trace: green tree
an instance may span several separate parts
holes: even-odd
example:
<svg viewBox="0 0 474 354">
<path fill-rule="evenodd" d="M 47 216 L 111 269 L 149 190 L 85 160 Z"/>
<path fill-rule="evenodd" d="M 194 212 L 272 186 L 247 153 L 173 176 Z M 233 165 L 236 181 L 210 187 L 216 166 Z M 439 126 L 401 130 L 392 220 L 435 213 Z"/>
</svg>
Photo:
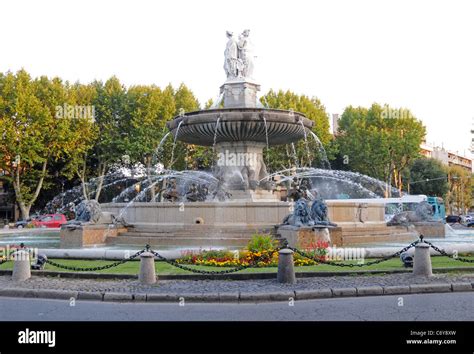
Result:
<svg viewBox="0 0 474 354">
<path fill-rule="evenodd" d="M 214 104 L 214 102 L 212 98 L 211 98 L 207 101 L 206 102 L 204 106 L 204 109 L 211 109 L 211 108 Z"/>
<path fill-rule="evenodd" d="M 472 181 L 473 175 L 468 171 L 458 166 L 450 166 L 448 170 L 448 177 L 449 189 L 446 198 L 446 204 L 450 213 L 453 214 L 455 213 L 462 214 L 468 211 L 471 206 L 472 186 L 473 188 Z"/>
<path fill-rule="evenodd" d="M 96 80 L 93 84 L 97 93 L 93 101 L 95 112 L 95 122 L 97 130 L 97 137 L 90 157 L 91 171 L 95 172 L 97 183 L 94 195 L 94 199 L 98 201 L 100 196 L 103 184 L 104 178 L 112 165 L 121 159 L 125 151 L 124 139 L 126 139 L 127 133 L 125 129 L 127 119 L 126 100 L 126 89 L 115 76 L 103 83 Z M 87 195 L 92 194 L 88 191 Z"/>
<path fill-rule="evenodd" d="M 336 142 L 339 153 L 346 161 L 347 168 L 382 180 L 387 183 L 387 196 L 389 196 L 392 184 L 400 190 L 404 187 L 402 176 L 412 160 L 419 157 L 419 147 L 425 136 L 426 130 L 422 123 L 413 116 L 408 109 L 392 109 L 388 105 L 382 106 L 374 103 L 369 109 L 361 107 L 347 107 L 341 117 Z"/>
<path fill-rule="evenodd" d="M 28 218 L 31 208 L 37 199 L 43 187 L 47 188 L 48 168 L 52 163 L 66 158 L 75 152 L 78 135 L 70 119 L 65 119 L 57 116 L 57 107 L 68 101 L 67 91 L 59 78 L 50 79 L 44 76 L 33 80 L 26 71 L 20 70 L 16 74 L 8 73 L 0 75 L 0 134 L 2 141 L 0 148 L 0 169 L 6 172 L 4 178 L 13 185 L 17 202 L 23 218 Z"/>
<path fill-rule="evenodd" d="M 261 103 L 269 108 L 278 109 L 290 110 L 301 113 L 314 122 L 312 131 L 319 139 L 323 146 L 328 146 L 331 139 L 329 128 L 329 120 L 324 107 L 320 101 L 315 97 L 310 98 L 304 95 L 298 95 L 290 91 L 285 92 L 281 90 L 277 92 L 271 90 L 261 98 Z M 306 140 L 301 140 L 291 145 L 272 146 L 268 150 L 264 150 L 265 159 L 267 167 L 270 171 L 275 171 L 288 168 L 297 164 L 300 166 L 309 165 L 317 165 L 321 163 L 321 149 L 318 143 L 312 135 L 309 133 Z"/>
<path fill-rule="evenodd" d="M 190 169 L 205 168 L 210 165 L 210 161 L 212 161 L 212 149 L 213 148 L 184 143 L 177 140 L 173 151 L 173 144 L 174 140 L 172 136 L 165 145 L 165 155 L 171 157 L 167 166 L 176 169 Z M 180 115 L 200 109 L 200 103 L 194 95 L 192 91 L 183 84 L 182 83 L 174 93 L 175 111 L 174 116 Z"/>
<path fill-rule="evenodd" d="M 409 170 L 409 190 L 410 194 L 422 194 L 430 196 L 435 196 L 444 198 L 448 190 L 447 175 L 447 169 L 438 160 L 430 158 L 417 158 L 411 164 Z"/>
<path fill-rule="evenodd" d="M 78 177 L 81 182 L 83 194 L 84 198 L 89 199 L 89 191 L 87 187 L 87 175 L 93 174 L 88 163 L 88 154 L 91 152 L 98 137 L 98 128 L 95 122 L 95 111 L 93 103 L 97 95 L 96 88 L 93 84 L 83 85 L 78 82 L 71 86 L 67 85 L 66 87 L 68 98 L 67 103 L 71 105 L 87 108 L 87 115 L 77 117 L 71 120 L 70 124 L 75 138 L 73 143 L 75 147 L 71 152 L 68 157 L 63 171 L 63 175 L 70 179 Z"/>
</svg>

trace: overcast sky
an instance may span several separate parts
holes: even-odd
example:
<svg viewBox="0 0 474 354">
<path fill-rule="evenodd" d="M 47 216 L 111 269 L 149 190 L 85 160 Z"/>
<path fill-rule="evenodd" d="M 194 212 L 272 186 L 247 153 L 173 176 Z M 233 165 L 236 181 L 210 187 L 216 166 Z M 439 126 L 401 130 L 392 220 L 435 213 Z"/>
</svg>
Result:
<svg viewBox="0 0 474 354">
<path fill-rule="evenodd" d="M 59 76 L 65 80 L 87 82 L 97 79 L 105 80 L 114 74 L 127 85 L 152 83 L 162 87 L 170 82 L 176 86 L 183 82 L 190 87 L 202 103 L 218 96 L 220 86 L 225 80 L 223 64 L 226 40 L 225 31 L 230 30 L 237 34 L 248 27 L 257 56 L 254 76 L 261 83 L 263 93 L 270 89 L 289 89 L 297 93 L 318 97 L 326 107 L 328 113 L 341 113 L 347 105 L 369 106 L 374 102 L 409 108 L 428 128 L 427 140 L 452 150 L 467 153 L 471 141 L 470 131 L 474 114 L 474 1 L 356 1 L 274 0 L 196 1 L 174 0 L 159 1 L 133 0 L 4 1 L 0 0 L 0 31 L 2 38 L 0 49 L 0 71 L 15 71 L 23 67 L 33 75 Z"/>
</svg>

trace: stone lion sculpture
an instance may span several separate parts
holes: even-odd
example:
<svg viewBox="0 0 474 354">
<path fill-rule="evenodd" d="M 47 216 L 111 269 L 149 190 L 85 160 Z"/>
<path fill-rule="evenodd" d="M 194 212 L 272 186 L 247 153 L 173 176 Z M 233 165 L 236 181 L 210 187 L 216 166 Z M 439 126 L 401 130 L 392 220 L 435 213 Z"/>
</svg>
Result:
<svg viewBox="0 0 474 354">
<path fill-rule="evenodd" d="M 125 224 L 123 220 L 119 219 L 113 214 L 109 212 L 103 212 L 98 202 L 94 200 L 84 200 L 76 207 L 75 212 L 75 219 L 68 222 L 66 226 L 74 227 L 79 225 L 88 224 L 105 224 L 120 223 Z"/>
<path fill-rule="evenodd" d="M 100 205 L 97 201 L 93 200 L 84 200 L 77 206 L 76 210 L 76 214 L 75 221 L 84 222 L 97 223 L 100 219 L 102 213 Z"/>
<path fill-rule="evenodd" d="M 328 225 L 335 226 L 335 224 L 334 224 L 329 221 L 327 204 L 321 199 L 317 199 L 313 201 L 311 208 L 311 217 L 313 220 L 315 225 Z"/>
<path fill-rule="evenodd" d="M 311 211 L 309 207 L 306 199 L 302 198 L 296 201 L 294 207 L 294 212 L 285 217 L 282 224 L 295 226 L 299 227 L 304 226 L 313 226 L 314 222 L 311 217 Z"/>
<path fill-rule="evenodd" d="M 396 214 L 394 216 L 387 224 L 388 226 L 405 225 L 405 226 L 415 222 L 430 222 L 434 221 L 433 218 L 433 210 L 431 205 L 428 202 L 424 201 L 419 203 L 416 207 L 414 211 L 407 211 Z"/>
<path fill-rule="evenodd" d="M 317 198 L 312 204 L 310 209 L 308 202 L 305 198 L 299 198 L 295 203 L 295 207 L 293 213 L 285 217 L 282 224 L 285 225 L 290 225 L 298 227 L 305 226 L 338 226 L 335 224 L 330 222 L 328 216 L 328 209 L 326 204 L 323 199 Z"/>
</svg>

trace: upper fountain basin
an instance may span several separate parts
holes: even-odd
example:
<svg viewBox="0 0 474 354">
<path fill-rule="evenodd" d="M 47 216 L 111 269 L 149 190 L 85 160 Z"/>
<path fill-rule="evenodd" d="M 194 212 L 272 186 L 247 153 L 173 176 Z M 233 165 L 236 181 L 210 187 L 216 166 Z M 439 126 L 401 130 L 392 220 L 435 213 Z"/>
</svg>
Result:
<svg viewBox="0 0 474 354">
<path fill-rule="evenodd" d="M 315 123 L 300 113 L 286 110 L 255 108 L 229 108 L 227 109 L 213 109 L 190 112 L 176 117 L 167 123 L 167 127 L 177 139 L 186 143 L 204 146 L 213 146 L 214 143 L 243 141 L 267 143 L 268 134 L 268 145 L 288 144 L 301 139 L 306 135 L 303 126 L 307 129 L 311 129 Z"/>
</svg>

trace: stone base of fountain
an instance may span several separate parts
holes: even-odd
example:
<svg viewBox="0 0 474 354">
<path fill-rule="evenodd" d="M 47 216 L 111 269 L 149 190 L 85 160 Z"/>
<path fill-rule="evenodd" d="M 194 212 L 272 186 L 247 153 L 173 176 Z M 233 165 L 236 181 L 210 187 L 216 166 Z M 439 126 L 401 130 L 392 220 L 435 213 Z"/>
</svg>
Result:
<svg viewBox="0 0 474 354">
<path fill-rule="evenodd" d="M 342 246 L 342 227 L 321 227 L 317 226 L 299 227 L 288 225 L 284 225 L 277 228 L 277 237 L 287 240 L 290 247 L 295 247 L 299 249 L 314 249 L 318 241 L 326 242 L 331 246 Z"/>
<path fill-rule="evenodd" d="M 420 234 L 421 234 L 426 237 L 433 238 L 444 238 L 446 232 L 445 228 L 445 224 L 442 222 L 413 222 L 412 227 Z"/>
<path fill-rule="evenodd" d="M 280 191 L 274 190 L 267 190 L 257 189 L 255 190 L 230 190 L 229 193 L 231 194 L 229 202 L 270 202 L 281 201 L 281 195 Z"/>
<path fill-rule="evenodd" d="M 119 234 L 127 231 L 127 227 L 117 227 L 112 224 L 85 224 L 83 225 L 78 225 L 73 228 L 65 225 L 61 228 L 60 235 L 60 248 L 76 248 L 91 247 L 105 245 L 108 239 L 118 236 Z"/>
<path fill-rule="evenodd" d="M 127 224 L 131 225 L 126 232 L 122 232 L 116 237 L 110 237 L 106 243 L 116 245 L 141 245 L 150 244 L 154 246 L 185 247 L 244 247 L 254 233 L 269 233 L 277 237 L 276 228 L 290 212 L 291 203 L 276 201 L 235 201 L 213 202 L 175 203 L 170 202 L 154 203 L 135 203 L 127 209 L 123 216 Z M 365 204 L 341 201 L 327 201 L 329 219 L 339 226 L 329 231 L 333 245 L 342 246 L 374 243 L 415 241 L 418 236 L 417 232 L 402 226 L 387 226 L 384 217 L 384 204 Z M 127 205 L 123 203 L 101 204 L 103 210 L 118 214 Z"/>
<path fill-rule="evenodd" d="M 217 158 L 214 175 L 220 180 L 225 188 L 233 190 L 240 190 L 244 191 L 261 189 L 270 190 L 272 186 L 267 182 L 260 182 L 268 176 L 263 156 L 263 149 L 266 145 L 264 143 L 252 142 L 223 142 L 215 144 L 215 149 L 217 153 Z"/>
</svg>

